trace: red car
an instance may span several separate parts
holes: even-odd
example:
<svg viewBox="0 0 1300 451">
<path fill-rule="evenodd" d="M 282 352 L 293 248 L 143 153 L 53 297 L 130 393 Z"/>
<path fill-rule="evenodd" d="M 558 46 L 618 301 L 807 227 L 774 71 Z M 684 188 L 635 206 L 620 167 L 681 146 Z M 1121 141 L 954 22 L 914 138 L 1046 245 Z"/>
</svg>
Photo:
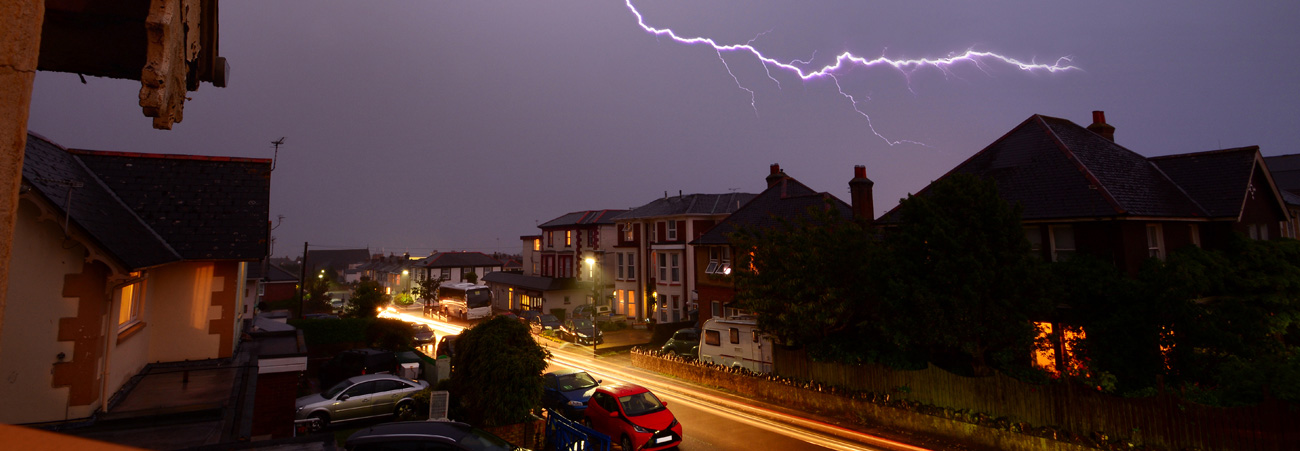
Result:
<svg viewBox="0 0 1300 451">
<path fill-rule="evenodd" d="M 625 451 L 649 451 L 677 447 L 682 442 L 682 427 L 663 402 L 646 389 L 638 385 L 623 383 L 615 383 L 598 387 L 592 394 L 585 413 L 585 419 L 591 428 L 610 436 L 612 440 L 617 441 Z"/>
</svg>

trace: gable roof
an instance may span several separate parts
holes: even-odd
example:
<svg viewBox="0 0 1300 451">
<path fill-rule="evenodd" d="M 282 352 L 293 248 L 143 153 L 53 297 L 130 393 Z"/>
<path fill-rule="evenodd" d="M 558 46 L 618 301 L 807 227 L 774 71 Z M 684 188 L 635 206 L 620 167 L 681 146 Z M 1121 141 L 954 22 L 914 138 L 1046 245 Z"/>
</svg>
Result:
<svg viewBox="0 0 1300 451">
<path fill-rule="evenodd" d="M 565 282 L 573 279 L 558 279 L 549 277 L 535 276 L 530 276 L 517 273 L 507 272 L 493 272 L 483 276 L 481 280 L 485 282 L 508 285 L 532 290 L 543 291 L 548 291 L 572 288 L 572 284 Z"/>
<path fill-rule="evenodd" d="M 539 225 L 538 227 L 543 229 L 564 227 L 580 225 L 612 225 L 614 217 L 627 211 L 625 210 L 596 210 L 592 211 L 581 211 L 568 213 Z"/>
<path fill-rule="evenodd" d="M 993 179 L 997 184 L 999 195 L 1011 204 L 1019 203 L 1023 208 L 1022 219 L 1027 221 L 1106 217 L 1207 218 L 1236 218 L 1240 212 L 1242 200 L 1254 167 L 1249 154 L 1258 152 L 1257 147 L 1177 155 L 1148 159 L 1068 120 L 1040 115 L 1034 115 L 946 174 L 967 173 Z M 881 218 L 880 222 L 895 223 L 900 220 L 896 206 Z M 928 187 L 917 194 L 923 196 Z M 1238 199 L 1234 207 L 1230 199 Z"/>
<path fill-rule="evenodd" d="M 238 260 L 263 257 L 267 254 L 270 180 L 270 160 L 260 159 L 70 150 L 112 190 L 122 202 L 135 212 L 185 259 Z"/>
<path fill-rule="evenodd" d="M 416 265 L 431 268 L 485 267 L 502 266 L 502 263 L 498 260 L 480 252 L 438 252 L 416 262 Z"/>
<path fill-rule="evenodd" d="M 697 245 L 721 245 L 729 243 L 729 235 L 741 227 L 772 228 L 777 226 L 782 219 L 790 219 L 806 215 L 811 207 L 826 207 L 828 201 L 845 218 L 852 218 L 852 211 L 849 205 L 827 193 L 819 193 L 790 177 L 786 176 L 753 198 L 690 244 Z"/>
<path fill-rule="evenodd" d="M 28 133 L 23 162 L 23 180 L 64 215 L 68 223 L 81 229 L 122 264 L 132 270 L 150 267 L 181 260 L 181 256 L 137 215 L 120 201 L 115 193 L 107 186 L 74 154 L 43 137 L 34 133 Z"/>
<path fill-rule="evenodd" d="M 92 151 L 66 149 L 37 134 L 29 133 L 24 156 L 23 179 L 59 211 L 122 264 L 132 270 L 141 269 L 182 260 L 256 260 L 266 256 L 269 232 L 268 222 L 270 160 Z"/>
<path fill-rule="evenodd" d="M 1300 205 L 1300 154 L 1289 154 L 1263 158 L 1277 187 L 1281 192 L 1285 202 L 1290 205 Z"/>
<path fill-rule="evenodd" d="M 715 215 L 732 213 L 751 200 L 755 195 L 750 193 L 728 193 L 726 194 L 695 194 L 680 196 L 667 196 L 628 211 L 613 218 L 614 221 L 618 221 L 658 217 L 696 215 Z"/>
<path fill-rule="evenodd" d="M 298 274 L 294 274 L 271 262 L 264 262 L 264 264 L 253 264 L 247 265 L 247 279 L 254 279 L 272 283 L 279 282 L 296 282 L 300 279 Z M 265 266 L 266 272 L 262 271 Z"/>
</svg>

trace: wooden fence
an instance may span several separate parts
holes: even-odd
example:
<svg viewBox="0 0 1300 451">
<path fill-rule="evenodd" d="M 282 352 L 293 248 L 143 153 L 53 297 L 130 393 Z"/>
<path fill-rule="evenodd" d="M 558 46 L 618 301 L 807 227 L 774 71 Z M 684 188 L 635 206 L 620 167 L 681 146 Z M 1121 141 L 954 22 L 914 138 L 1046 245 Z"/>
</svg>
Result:
<svg viewBox="0 0 1300 451">
<path fill-rule="evenodd" d="M 844 365 L 809 361 L 802 350 L 788 350 L 777 347 L 774 351 L 774 373 L 786 378 L 816 382 L 851 390 L 887 393 L 894 397 L 957 410 L 967 410 L 1037 426 L 1049 426 L 1078 435 L 1096 437 L 1098 433 L 1170 450 L 1198 449 L 1212 450 L 1275 451 L 1300 449 L 1300 406 L 1271 399 L 1255 406 L 1225 408 L 1205 406 L 1178 399 L 1174 394 L 1165 393 L 1145 398 L 1125 398 L 1109 395 L 1076 383 L 1028 384 L 999 373 L 989 377 L 964 377 L 933 367 L 915 371 L 892 370 L 878 365 Z"/>
</svg>

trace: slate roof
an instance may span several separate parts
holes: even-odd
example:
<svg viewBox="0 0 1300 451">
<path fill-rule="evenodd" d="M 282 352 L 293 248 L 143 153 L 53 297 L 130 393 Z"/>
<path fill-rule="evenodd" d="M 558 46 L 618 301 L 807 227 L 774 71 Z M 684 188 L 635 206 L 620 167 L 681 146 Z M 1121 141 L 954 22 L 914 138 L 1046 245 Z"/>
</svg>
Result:
<svg viewBox="0 0 1300 451">
<path fill-rule="evenodd" d="M 267 255 L 270 179 L 270 159 L 260 159 L 70 150 L 108 186 L 116 193 L 120 200 L 138 215 L 185 259 L 228 260 L 258 259 Z"/>
<path fill-rule="evenodd" d="M 1248 147 L 1157 157 L 1149 159 L 1193 198 L 1207 213 L 1209 217 L 1236 217 L 1240 215 L 1247 196 L 1259 149 L 1255 146 Z"/>
<path fill-rule="evenodd" d="M 794 179 L 787 176 L 754 197 L 690 244 L 697 245 L 721 245 L 729 243 L 729 235 L 742 226 L 761 228 L 772 228 L 778 226 L 782 219 L 791 219 L 805 215 L 810 207 L 825 207 L 829 199 L 832 207 L 838 210 L 843 218 L 852 218 L 852 211 L 849 205 L 827 193 L 819 193 Z"/>
<path fill-rule="evenodd" d="M 1244 195 L 1247 181 L 1254 166 L 1241 166 L 1242 153 L 1258 152 L 1256 147 L 1148 159 L 1068 120 L 1040 115 L 1034 115 L 948 173 L 968 173 L 991 178 L 997 183 L 999 195 L 1009 202 L 1023 205 L 1023 220 L 1043 220 L 1108 217 L 1204 218 L 1231 216 L 1227 199 Z M 884 223 L 896 223 L 900 219 L 897 206 L 879 219 Z M 923 196 L 928 188 L 917 194 Z"/>
<path fill-rule="evenodd" d="M 612 219 L 618 221 L 658 217 L 696 215 L 708 215 L 729 214 L 734 212 L 753 198 L 756 194 L 746 193 L 729 193 L 725 194 L 696 194 L 664 197 L 625 212 Z"/>
<path fill-rule="evenodd" d="M 416 262 L 416 265 L 431 268 L 485 267 L 502 266 L 502 262 L 498 260 L 480 252 L 439 252 Z"/>
<path fill-rule="evenodd" d="M 264 266 L 267 269 L 263 275 L 263 264 L 253 264 L 247 265 L 247 278 L 252 279 L 263 280 L 267 282 L 297 282 L 299 278 L 298 274 L 292 273 L 272 263 L 269 263 Z"/>
<path fill-rule="evenodd" d="M 270 160 L 191 157 L 68 150 L 37 134 L 29 133 L 24 156 L 23 179 L 55 208 L 66 214 L 69 225 L 78 227 L 122 264 L 133 271 L 187 259 L 228 259 L 251 260 L 265 257 L 266 251 Z M 180 199 L 197 203 L 186 211 L 203 221 L 223 225 L 219 227 L 202 226 L 195 230 L 178 230 L 158 222 L 157 213 L 169 209 L 140 202 L 140 190 L 166 191 Z M 248 178 L 258 178 L 262 182 L 242 194 L 228 196 L 223 203 L 201 186 Z M 185 160 L 188 180 L 170 186 L 171 174 L 155 174 L 168 170 L 159 160 Z M 239 171 L 260 171 L 260 175 L 248 175 Z"/>
<path fill-rule="evenodd" d="M 1277 187 L 1281 192 L 1287 204 L 1294 205 L 1300 205 L 1300 154 L 1291 154 L 1278 156 L 1264 157 L 1266 165 Z"/>
<path fill-rule="evenodd" d="M 612 218 L 627 211 L 628 210 L 596 210 L 592 211 L 586 211 L 572 212 L 551 220 L 537 226 L 542 229 L 565 227 L 579 225 L 596 225 L 605 224 L 610 225 L 614 224 Z"/>
<path fill-rule="evenodd" d="M 530 276 L 516 273 L 506 272 L 492 272 L 483 276 L 481 280 L 485 282 L 496 283 L 533 290 L 542 291 L 549 291 L 569 288 L 569 285 L 564 282 L 569 279 L 558 279 L 549 277 L 535 276 Z"/>
</svg>

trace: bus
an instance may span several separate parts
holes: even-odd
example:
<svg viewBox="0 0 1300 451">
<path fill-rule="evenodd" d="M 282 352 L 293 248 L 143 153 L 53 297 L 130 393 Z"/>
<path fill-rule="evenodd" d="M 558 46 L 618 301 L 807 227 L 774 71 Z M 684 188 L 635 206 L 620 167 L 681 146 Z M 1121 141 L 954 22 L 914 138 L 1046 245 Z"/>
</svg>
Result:
<svg viewBox="0 0 1300 451">
<path fill-rule="evenodd" d="M 461 282 L 445 282 L 440 285 L 438 293 L 439 307 L 443 314 L 449 317 L 457 317 L 463 320 L 472 320 L 485 318 L 491 315 L 492 307 L 491 292 L 487 286 Z"/>
</svg>

